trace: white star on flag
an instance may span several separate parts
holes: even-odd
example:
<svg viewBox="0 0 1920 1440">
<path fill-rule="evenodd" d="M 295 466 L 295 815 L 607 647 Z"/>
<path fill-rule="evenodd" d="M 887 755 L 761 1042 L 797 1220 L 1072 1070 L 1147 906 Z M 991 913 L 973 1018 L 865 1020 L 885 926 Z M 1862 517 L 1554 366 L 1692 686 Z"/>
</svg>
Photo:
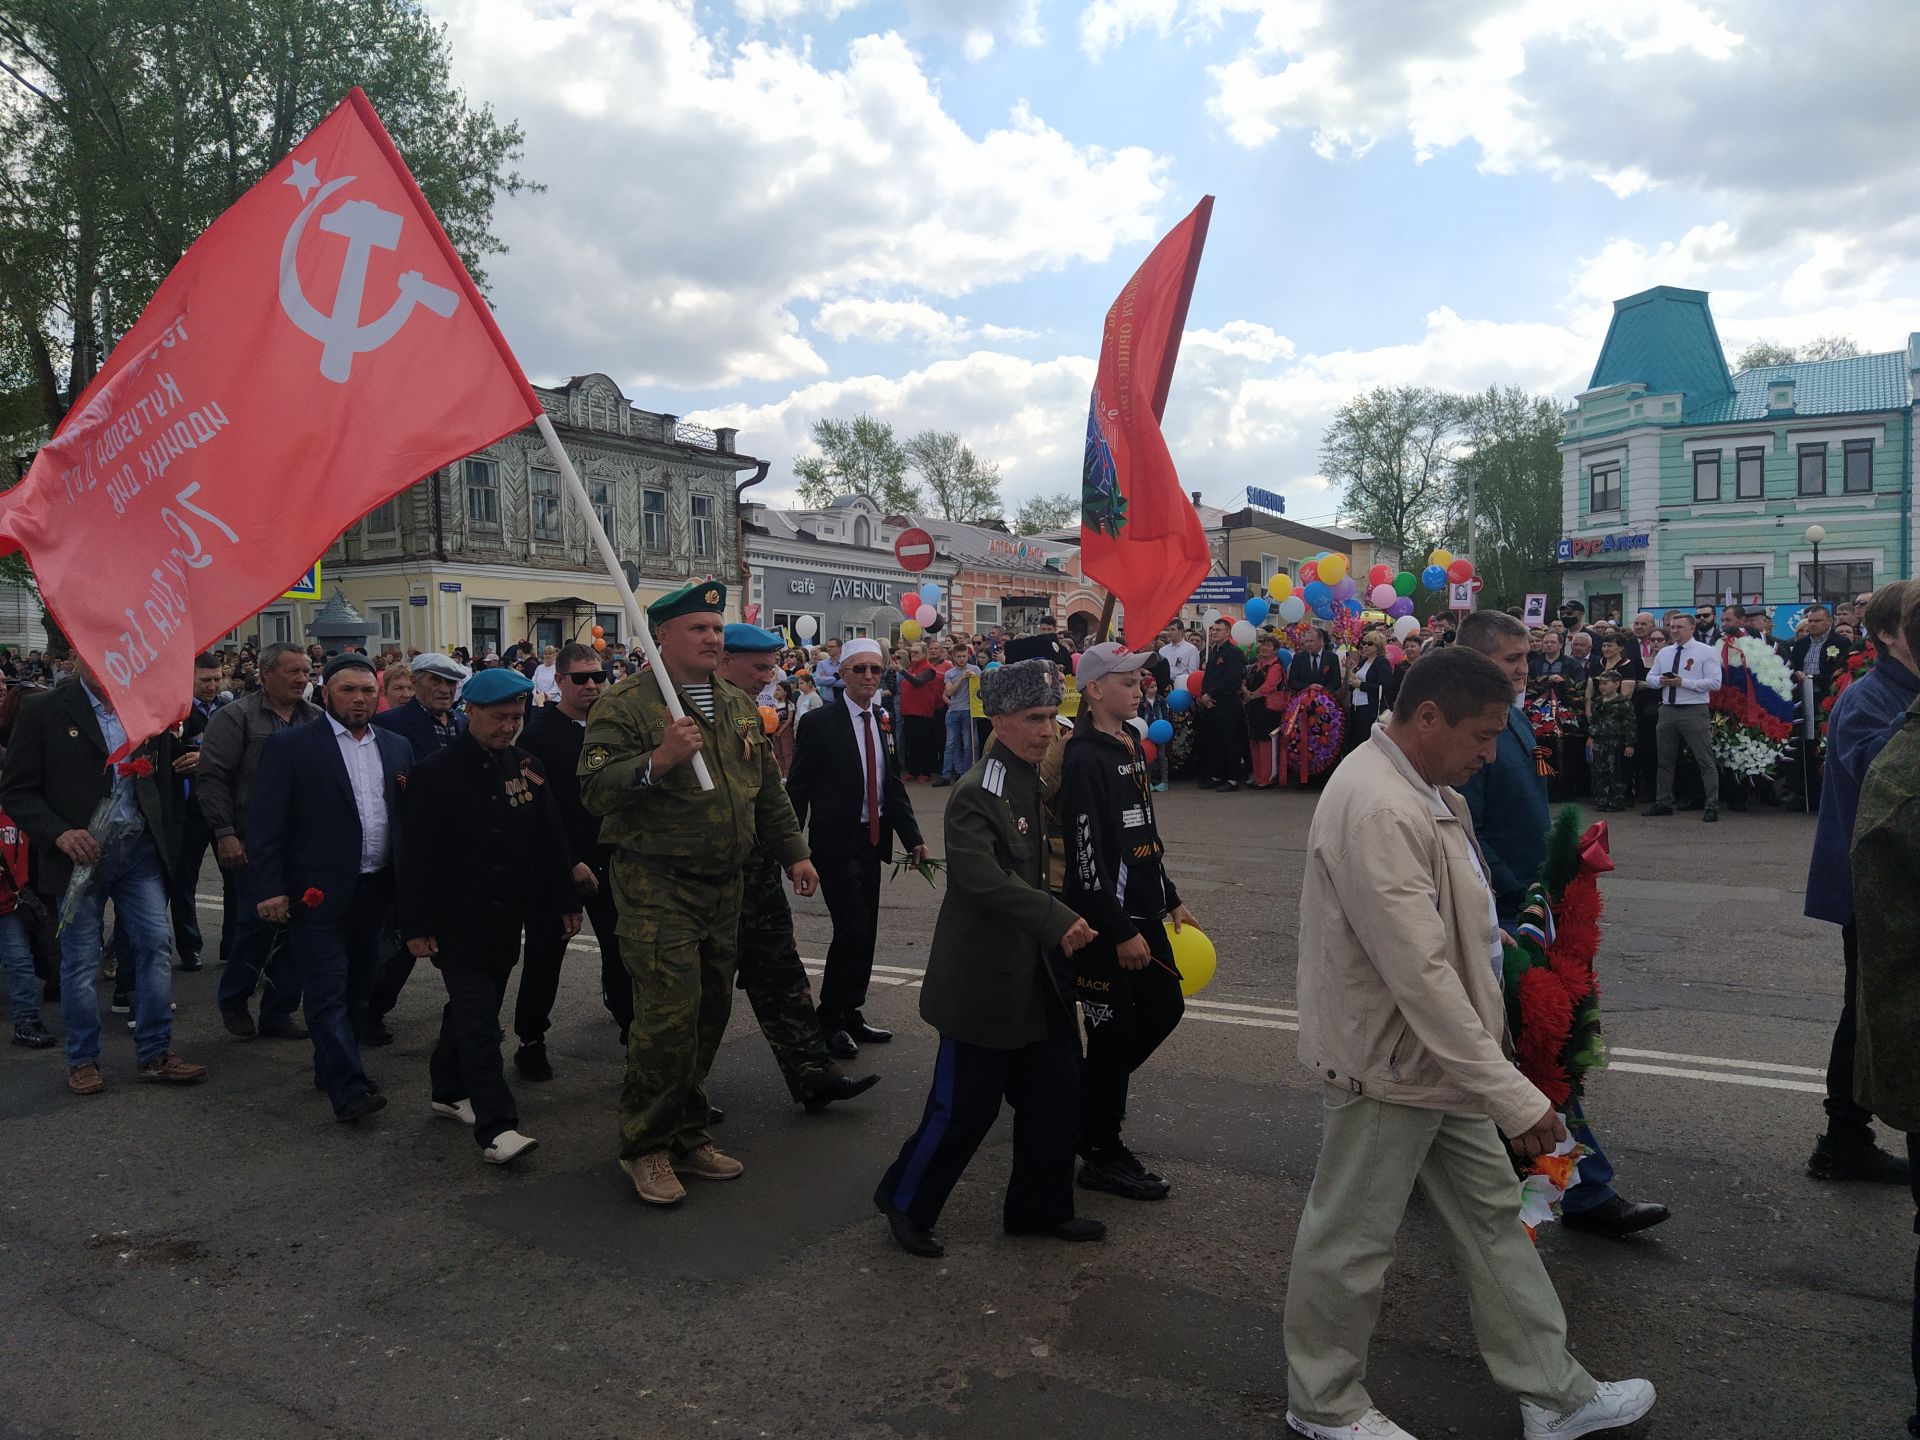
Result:
<svg viewBox="0 0 1920 1440">
<path fill-rule="evenodd" d="M 307 199 L 310 190 L 320 185 L 316 162 L 297 160 L 293 161 L 291 173 L 282 183 L 296 188 L 303 202 Z"/>
</svg>

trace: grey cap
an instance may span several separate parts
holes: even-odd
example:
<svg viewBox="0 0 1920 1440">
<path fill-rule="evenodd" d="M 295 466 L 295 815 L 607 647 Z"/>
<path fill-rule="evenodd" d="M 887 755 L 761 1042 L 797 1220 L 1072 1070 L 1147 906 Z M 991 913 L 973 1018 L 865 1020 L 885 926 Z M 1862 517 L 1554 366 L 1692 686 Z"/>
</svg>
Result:
<svg viewBox="0 0 1920 1440">
<path fill-rule="evenodd" d="M 471 672 L 451 657 L 437 652 L 428 652 L 422 654 L 412 661 L 410 668 L 414 675 L 428 674 L 438 676 L 461 684 L 470 678 Z"/>
<path fill-rule="evenodd" d="M 1059 706 L 1063 698 L 1064 688 L 1058 667 L 1046 659 L 1034 658 L 1002 666 L 986 674 L 981 681 L 981 701 L 983 712 L 989 716 L 1015 713 L 1036 708 Z"/>
</svg>

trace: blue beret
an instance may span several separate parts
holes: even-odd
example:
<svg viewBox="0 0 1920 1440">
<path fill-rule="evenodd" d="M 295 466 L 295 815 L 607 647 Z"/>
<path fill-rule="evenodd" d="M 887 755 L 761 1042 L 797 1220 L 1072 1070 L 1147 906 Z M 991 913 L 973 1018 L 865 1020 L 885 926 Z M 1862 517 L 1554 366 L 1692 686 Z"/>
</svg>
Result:
<svg viewBox="0 0 1920 1440">
<path fill-rule="evenodd" d="M 516 670 L 502 667 L 483 670 L 473 675 L 464 685 L 460 697 L 469 707 L 492 705 L 522 698 L 533 689 L 531 681 Z"/>
<path fill-rule="evenodd" d="M 755 625 L 738 622 L 727 623 L 724 632 L 724 649 L 731 653 L 772 653 L 786 648 L 785 643 L 778 635 Z"/>
</svg>

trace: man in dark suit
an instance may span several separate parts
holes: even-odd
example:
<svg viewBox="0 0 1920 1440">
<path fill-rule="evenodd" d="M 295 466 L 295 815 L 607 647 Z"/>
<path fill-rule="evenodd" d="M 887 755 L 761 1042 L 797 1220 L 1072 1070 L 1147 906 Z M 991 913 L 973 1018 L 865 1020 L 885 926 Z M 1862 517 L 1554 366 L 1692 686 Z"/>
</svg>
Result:
<svg viewBox="0 0 1920 1440">
<path fill-rule="evenodd" d="M 917 863 L 928 855 L 902 780 L 885 707 L 876 698 L 886 659 L 877 641 L 859 639 L 846 643 L 839 663 L 845 694 L 806 716 L 799 726 L 787 790 L 800 824 L 809 826 L 809 841 L 834 929 L 821 986 L 818 1010 L 831 1053 L 850 1059 L 860 1042 L 882 1043 L 892 1039 L 892 1032 L 867 1024 L 861 1012 L 873 968 L 882 863 L 891 859 L 896 836 Z"/>
<path fill-rule="evenodd" d="M 1343 686 L 1340 658 L 1325 642 L 1324 634 L 1316 627 L 1308 627 L 1288 669 L 1287 689 L 1296 694 L 1318 684 L 1337 698 L 1342 694 Z"/>
<path fill-rule="evenodd" d="M 101 918 L 106 900 L 112 898 L 123 943 L 121 963 L 136 968 L 135 1045 L 141 1079 L 186 1084 L 204 1078 L 206 1066 L 181 1060 L 172 1052 L 171 935 L 167 904 L 171 784 L 178 744 L 170 731 L 142 744 L 114 767 L 106 762 L 128 739 L 105 683 L 76 654 L 74 679 L 25 702 L 14 725 L 0 788 L 0 806 L 33 842 L 39 887 L 56 913 L 76 867 L 92 867 L 92 883 L 72 919 L 60 932 L 62 1017 L 65 1025 L 69 1091 L 80 1096 L 103 1090 L 98 982 L 101 957 Z M 110 800 L 103 824 L 95 831 L 94 816 Z"/>
<path fill-rule="evenodd" d="M 584 644 L 569 644 L 557 653 L 554 669 L 561 699 L 535 709 L 520 736 L 518 746 L 540 762 L 569 840 L 572 877 L 599 946 L 602 1000 L 617 1026 L 624 1047 L 633 1013 L 632 981 L 622 963 L 617 932 L 617 912 L 609 879 L 611 848 L 600 840 L 601 820 L 585 809 L 577 773 L 588 712 L 610 683 L 601 656 Z M 522 1078 L 539 1082 L 553 1077 L 544 1042 L 568 941 L 546 915 L 528 923 L 522 972 L 513 1025 L 519 1042 L 513 1061 Z"/>
<path fill-rule="evenodd" d="M 193 972 L 202 969 L 203 936 L 197 918 L 197 884 L 206 853 L 212 843 L 212 833 L 192 795 L 194 783 L 191 773 L 179 773 L 173 779 L 174 858 L 169 899 L 179 971 Z M 192 703 L 182 725 L 180 740 L 187 751 L 198 753 L 207 722 L 219 706 L 218 697 L 222 677 L 219 659 L 204 653 L 195 659 Z"/>
<path fill-rule="evenodd" d="M 1200 771 L 1199 788 L 1236 791 L 1248 764 L 1248 729 L 1242 692 L 1246 668 L 1245 655 L 1231 640 L 1231 624 L 1223 618 L 1209 626 L 1209 646 L 1203 672 L 1202 690 L 1196 700 L 1196 766 Z"/>
<path fill-rule="evenodd" d="M 1805 678 L 1812 678 L 1816 703 L 1829 693 L 1835 678 L 1844 668 L 1853 648 L 1847 638 L 1832 628 L 1832 615 L 1823 604 L 1808 605 L 1802 614 L 1806 630 L 1792 642 L 1786 657 L 1795 685 Z"/>
<path fill-rule="evenodd" d="M 1013 1166 L 1003 1206 L 1003 1227 L 1009 1234 L 1045 1234 L 1069 1241 L 1096 1241 L 1106 1234 L 1103 1222 L 1074 1215 L 1074 1160 L 1080 1122 L 1080 1055 L 1073 972 L 1055 965 L 1054 951 L 1071 954 L 1097 937 L 1090 924 L 1050 894 L 1045 883 L 1048 848 L 1039 766 L 1054 741 L 1062 686 L 1056 668 L 1038 659 L 1001 667 L 982 678 L 982 703 L 993 724 L 993 739 L 983 757 L 953 789 L 944 815 L 949 881 L 938 917 L 920 1003 L 921 1015 L 942 1035 L 932 1085 L 922 1120 L 882 1179 L 873 1197 L 901 1248 L 924 1258 L 940 1257 L 945 1248 L 932 1231 L 947 1199 L 997 1117 L 1003 1098 L 1015 1108 Z"/>
<path fill-rule="evenodd" d="M 408 823 L 400 849 L 399 927 L 414 958 L 429 959 L 440 970 L 448 996 L 430 1068 L 433 1113 L 470 1125 L 487 1163 L 505 1164 L 535 1148 L 536 1141 L 518 1131 L 517 1109 L 503 1073 L 499 1016 L 508 978 L 519 955 L 521 932 L 549 928 L 566 944 L 581 927 L 581 905 L 568 839 L 541 762 L 514 744 L 533 683 L 514 669 L 494 667 L 478 673 L 466 685 L 469 728 L 455 743 L 420 763 L 408 777 Z"/>
<path fill-rule="evenodd" d="M 403 739 L 371 725 L 379 686 L 368 657 L 348 651 L 331 657 L 321 673 L 326 714 L 319 720 L 281 731 L 265 742 L 248 803 L 247 853 L 253 870 L 256 907 L 263 921 L 286 925 L 293 959 L 302 979 L 304 1013 L 315 1050 L 315 1085 L 326 1090 L 338 1120 L 352 1123 L 385 1107 L 385 1098 L 364 1072 L 355 1031 L 356 1011 L 365 1005 L 394 891 L 393 857 L 398 826 L 397 797 L 413 757 Z"/>
</svg>

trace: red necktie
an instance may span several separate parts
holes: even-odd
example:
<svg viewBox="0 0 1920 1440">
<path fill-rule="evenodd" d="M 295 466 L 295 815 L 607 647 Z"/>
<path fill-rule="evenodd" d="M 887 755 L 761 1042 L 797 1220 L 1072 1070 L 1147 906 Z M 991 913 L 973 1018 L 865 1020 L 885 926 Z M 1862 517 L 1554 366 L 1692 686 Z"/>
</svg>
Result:
<svg viewBox="0 0 1920 1440">
<path fill-rule="evenodd" d="M 862 710 L 861 715 L 865 737 L 867 807 L 869 811 L 868 830 L 870 844 L 878 848 L 881 837 L 880 804 L 880 791 L 878 777 L 876 735 L 873 727 L 871 710 Z"/>
</svg>

